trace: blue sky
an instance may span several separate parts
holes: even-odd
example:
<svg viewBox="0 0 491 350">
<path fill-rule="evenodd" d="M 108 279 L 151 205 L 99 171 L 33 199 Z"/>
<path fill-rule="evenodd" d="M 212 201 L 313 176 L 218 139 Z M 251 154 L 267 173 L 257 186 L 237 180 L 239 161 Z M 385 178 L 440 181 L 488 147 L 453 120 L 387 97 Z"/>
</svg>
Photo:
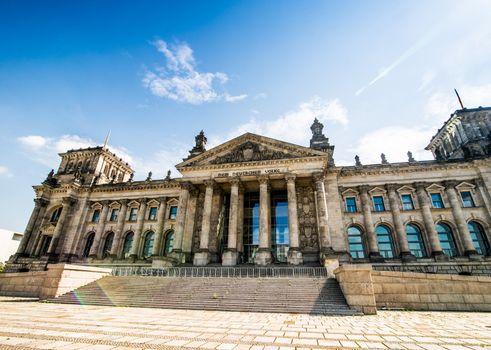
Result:
<svg viewBox="0 0 491 350">
<path fill-rule="evenodd" d="M 70 148 L 101 144 L 108 130 L 112 131 L 110 146 L 134 166 L 137 179 L 142 179 L 150 169 L 156 178 L 162 178 L 165 172 L 178 162 L 193 145 L 194 135 L 204 128 L 211 147 L 248 131 L 308 146 L 311 120 L 316 116 L 325 124 L 324 132 L 336 146 L 335 159 L 337 165 L 351 165 L 357 153 L 364 164 L 380 162 L 380 152 L 385 152 L 389 161 L 404 161 L 408 150 L 412 150 L 417 160 L 432 158 L 423 148 L 436 130 L 458 106 L 452 88 L 458 88 L 466 107 L 491 106 L 491 2 L 484 0 L 450 1 L 284 1 L 0 1 L 0 191 L 0 219 L 4 228 L 23 231 L 33 205 L 31 186 L 42 181 L 50 169 L 58 166 L 58 153 Z"/>
</svg>

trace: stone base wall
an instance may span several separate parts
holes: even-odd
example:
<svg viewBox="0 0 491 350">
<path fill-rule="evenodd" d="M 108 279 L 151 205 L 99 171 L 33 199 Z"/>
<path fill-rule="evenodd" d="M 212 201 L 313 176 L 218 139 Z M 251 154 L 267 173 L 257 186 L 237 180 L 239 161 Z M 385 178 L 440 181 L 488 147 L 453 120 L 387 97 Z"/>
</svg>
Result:
<svg viewBox="0 0 491 350">
<path fill-rule="evenodd" d="M 352 308 L 365 314 L 376 314 L 376 304 L 372 279 L 372 267 L 369 265 L 356 264 L 358 265 L 344 265 L 334 270 L 335 277 L 339 283 L 348 305 Z"/>
<path fill-rule="evenodd" d="M 56 297 L 101 278 L 111 273 L 111 269 L 65 264 L 50 264 L 47 271 L 26 272 L 16 273 L 6 273 L 0 274 L 0 295 L 31 297 L 38 297 L 41 299 L 46 299 Z"/>
<path fill-rule="evenodd" d="M 432 274 L 405 272 L 372 271 L 371 275 L 376 302 L 378 309 L 392 308 L 414 310 L 451 311 L 491 311 L 491 277 Z"/>
<path fill-rule="evenodd" d="M 43 284 L 47 274 L 47 271 L 40 271 L 38 272 L 29 272 L 7 273 L 0 273 L 0 295 L 7 296 L 32 297 L 39 297 Z"/>
</svg>

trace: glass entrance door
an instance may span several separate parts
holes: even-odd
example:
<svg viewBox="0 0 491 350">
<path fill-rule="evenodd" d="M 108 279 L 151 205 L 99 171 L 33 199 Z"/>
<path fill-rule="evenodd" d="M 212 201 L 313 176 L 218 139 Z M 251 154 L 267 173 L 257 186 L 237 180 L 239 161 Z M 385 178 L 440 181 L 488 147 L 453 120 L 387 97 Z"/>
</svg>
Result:
<svg viewBox="0 0 491 350">
<path fill-rule="evenodd" d="M 287 263 L 287 255 L 289 247 L 288 208 L 287 193 L 283 191 L 281 192 L 273 192 L 271 195 L 271 232 L 272 252 L 275 262 L 280 263 Z"/>
<path fill-rule="evenodd" d="M 253 192 L 251 193 L 245 193 L 244 198 L 244 210 L 243 233 L 243 254 L 240 260 L 241 263 L 255 263 L 255 257 L 259 244 L 259 192 Z"/>
</svg>

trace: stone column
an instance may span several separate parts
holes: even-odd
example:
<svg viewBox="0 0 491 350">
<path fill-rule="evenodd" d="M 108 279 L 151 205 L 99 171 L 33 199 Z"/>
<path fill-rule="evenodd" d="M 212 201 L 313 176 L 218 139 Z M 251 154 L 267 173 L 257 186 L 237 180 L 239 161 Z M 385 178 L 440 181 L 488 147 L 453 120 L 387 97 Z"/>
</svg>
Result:
<svg viewBox="0 0 491 350">
<path fill-rule="evenodd" d="M 400 251 L 400 257 L 403 262 L 408 262 L 415 261 L 416 257 L 410 252 L 408 240 L 402 220 L 401 215 L 399 204 L 400 198 L 396 191 L 397 185 L 392 184 L 386 186 L 388 191 L 389 202 L 391 210 L 391 214 L 393 219 L 398 243 Z"/>
<path fill-rule="evenodd" d="M 260 194 L 260 207 L 259 248 L 256 254 L 255 261 L 256 265 L 266 266 L 272 262 L 271 247 L 271 208 L 270 193 L 269 178 L 266 176 L 261 176 L 257 179 L 259 180 Z"/>
<path fill-rule="evenodd" d="M 237 250 L 237 239 L 239 219 L 238 210 L 239 212 L 239 193 L 240 181 L 238 178 L 234 178 L 229 182 L 231 183 L 230 202 L 229 213 L 228 236 L 228 246 L 224 253 L 222 257 L 222 266 L 233 266 L 237 264 L 238 255 Z"/>
<path fill-rule="evenodd" d="M 204 182 L 206 188 L 205 191 L 205 195 L 201 227 L 200 240 L 200 248 L 198 252 L 194 255 L 193 264 L 197 266 L 203 266 L 207 265 L 210 261 L 209 244 L 209 239 L 211 223 L 211 215 L 212 209 L 213 193 L 215 185 L 214 180 L 209 179 Z"/>
<path fill-rule="evenodd" d="M 486 210 L 486 216 L 488 220 L 488 222 L 491 222 L 491 198 L 490 194 L 487 189 L 486 185 L 483 179 L 478 177 L 475 181 L 479 192 L 481 196 L 481 199 L 483 203 Z"/>
<path fill-rule="evenodd" d="M 419 206 L 422 210 L 423 218 L 424 223 L 430 245 L 432 251 L 432 255 L 436 261 L 441 261 L 448 260 L 448 257 L 443 253 L 440 242 L 433 219 L 430 206 L 429 197 L 426 191 L 425 186 L 427 184 L 419 182 L 415 184 L 417 191 L 417 195 Z"/>
<path fill-rule="evenodd" d="M 62 201 L 62 211 L 59 218 L 57 223 L 48 249 L 48 253 L 51 257 L 55 257 L 58 244 L 61 235 L 63 231 L 63 227 L 68 214 L 72 206 L 76 200 L 71 197 L 64 197 Z"/>
<path fill-rule="evenodd" d="M 36 221 L 37 221 L 42 208 L 47 206 L 48 202 L 46 199 L 40 198 L 34 199 L 35 205 L 24 233 L 23 237 L 15 255 L 18 257 L 27 256 L 26 251 L 27 246 L 30 239 L 31 239 L 32 233 L 34 229 Z"/>
<path fill-rule="evenodd" d="M 362 209 L 368 245 L 369 255 L 370 260 L 376 262 L 385 260 L 380 254 L 377 239 L 374 228 L 371 210 L 372 204 L 368 190 L 368 186 L 359 186 L 360 193 Z"/>
<path fill-rule="evenodd" d="M 295 183 L 296 175 L 292 174 L 287 174 L 285 177 L 287 185 L 288 207 L 288 217 L 289 239 L 289 246 L 288 255 L 287 259 L 289 264 L 296 265 L 303 264 L 303 258 L 302 254 L 300 250 L 299 237 L 299 230 L 297 208 L 297 201 L 296 188 Z"/>
<path fill-rule="evenodd" d="M 470 232 L 466 221 L 464 215 L 462 208 L 462 203 L 457 192 L 455 188 L 458 182 L 452 181 L 446 181 L 444 184 L 446 193 L 450 202 L 453 215 L 456 223 L 459 236 L 464 248 L 464 254 L 470 258 L 478 258 L 478 254 L 474 246 Z"/>
<path fill-rule="evenodd" d="M 319 223 L 318 221 L 320 244 L 320 257 L 322 262 L 330 255 L 334 254 L 333 253 L 331 238 L 328 225 L 328 215 L 327 208 L 326 195 L 324 181 L 324 175 L 320 172 L 318 172 L 313 174 L 315 184 L 316 198 L 318 217 Z"/>
<path fill-rule="evenodd" d="M 153 258 L 159 256 L 161 251 L 160 247 L 162 239 L 165 221 L 165 217 L 167 205 L 166 200 L 167 202 L 167 197 L 162 197 L 160 200 L 160 205 L 158 210 L 157 227 L 156 237 L 154 243 L 152 254 Z"/>
<path fill-rule="evenodd" d="M 238 211 L 238 218 L 237 239 L 237 246 L 236 248 L 239 253 L 243 252 L 243 236 L 244 214 L 244 189 L 239 187 Z M 240 261 L 240 257 L 239 255 L 239 259 Z"/>
<path fill-rule="evenodd" d="M 102 209 L 98 224 L 97 223 L 96 233 L 93 244 L 92 244 L 89 255 L 89 258 L 99 258 L 99 250 L 101 241 L 104 234 L 105 224 L 106 224 L 109 208 L 109 201 L 105 200 L 106 201 L 102 201 Z"/>
<path fill-rule="evenodd" d="M 137 222 L 137 226 L 132 244 L 130 256 L 130 258 L 134 261 L 138 259 L 138 256 L 143 227 L 144 224 L 147 205 L 147 199 L 143 198 L 139 200 L 140 204 L 139 210 L 138 211 Z"/>
<path fill-rule="evenodd" d="M 126 219 L 127 208 L 128 200 L 124 199 L 119 201 L 121 205 L 116 226 L 115 234 L 113 244 L 111 248 L 111 253 L 110 251 L 111 258 L 115 259 L 119 258 L 119 246 L 122 239 L 124 226 Z"/>
<path fill-rule="evenodd" d="M 174 232 L 174 236 L 173 249 L 170 256 L 175 259 L 180 263 L 184 263 L 183 259 L 184 257 L 182 249 L 182 244 L 183 240 L 184 230 L 186 215 L 190 191 L 193 187 L 191 183 L 185 182 L 181 184 L 181 188 L 177 215 L 176 220 L 176 224 Z"/>
</svg>

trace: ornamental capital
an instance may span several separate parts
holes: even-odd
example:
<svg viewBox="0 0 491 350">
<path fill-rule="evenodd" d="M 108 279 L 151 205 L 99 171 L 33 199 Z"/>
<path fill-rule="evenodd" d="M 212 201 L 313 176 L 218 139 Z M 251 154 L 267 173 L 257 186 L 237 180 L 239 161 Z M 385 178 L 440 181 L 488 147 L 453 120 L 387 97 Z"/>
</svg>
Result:
<svg viewBox="0 0 491 350">
<path fill-rule="evenodd" d="M 75 198 L 68 196 L 62 198 L 62 202 L 63 206 L 68 206 L 68 207 L 74 204 L 77 200 Z"/>
<path fill-rule="evenodd" d="M 366 185 L 360 185 L 359 187 L 358 185 L 359 191 L 359 192 L 363 194 L 367 194 L 370 189 L 370 186 Z"/>
<path fill-rule="evenodd" d="M 386 184 L 385 186 L 388 192 L 393 192 L 397 191 L 397 190 L 400 186 L 397 184 Z"/>
<path fill-rule="evenodd" d="M 296 174 L 291 173 L 287 173 L 286 175 L 285 173 L 285 179 L 289 184 L 289 182 L 293 182 L 294 183 L 296 178 Z"/>
<path fill-rule="evenodd" d="M 47 206 L 47 205 L 49 202 L 50 201 L 44 198 L 35 198 L 34 201 L 36 206 L 43 207 Z"/>
<path fill-rule="evenodd" d="M 261 184 L 269 184 L 269 176 L 267 175 L 261 175 L 257 177 L 258 182 Z"/>
<path fill-rule="evenodd" d="M 459 183 L 458 181 L 452 180 L 447 180 L 443 182 L 443 185 L 448 189 L 455 189 L 455 188 Z"/>
<path fill-rule="evenodd" d="M 314 172 L 312 175 L 314 179 L 315 182 L 324 181 L 324 173 L 322 172 Z"/>
<path fill-rule="evenodd" d="M 429 184 L 426 182 L 418 182 L 414 183 L 414 184 L 417 190 L 425 190 L 426 188 Z"/>
</svg>

